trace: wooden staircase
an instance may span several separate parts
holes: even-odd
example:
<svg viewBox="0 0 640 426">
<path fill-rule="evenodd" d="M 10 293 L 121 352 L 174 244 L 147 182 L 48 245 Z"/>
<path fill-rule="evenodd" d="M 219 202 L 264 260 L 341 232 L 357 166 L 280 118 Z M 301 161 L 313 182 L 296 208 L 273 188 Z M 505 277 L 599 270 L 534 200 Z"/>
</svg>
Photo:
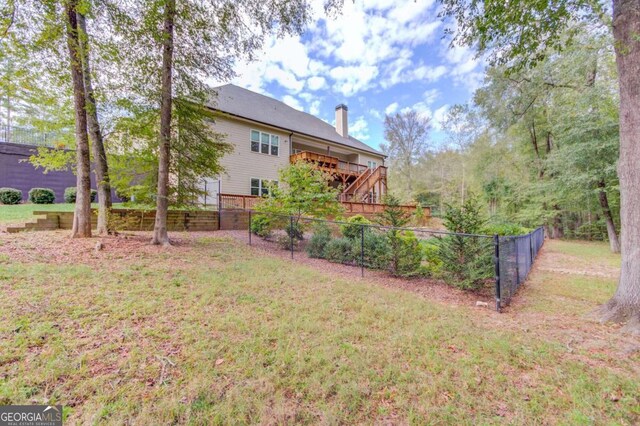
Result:
<svg viewBox="0 0 640 426">
<path fill-rule="evenodd" d="M 379 166 L 374 169 L 368 169 L 362 173 L 348 186 L 344 190 L 340 196 L 340 200 L 344 202 L 363 202 L 374 203 L 379 201 L 374 198 L 384 191 L 379 187 L 384 186 L 385 190 L 386 190 L 387 167 L 383 166 Z M 379 185 L 378 190 L 376 193 L 376 185 Z"/>
</svg>

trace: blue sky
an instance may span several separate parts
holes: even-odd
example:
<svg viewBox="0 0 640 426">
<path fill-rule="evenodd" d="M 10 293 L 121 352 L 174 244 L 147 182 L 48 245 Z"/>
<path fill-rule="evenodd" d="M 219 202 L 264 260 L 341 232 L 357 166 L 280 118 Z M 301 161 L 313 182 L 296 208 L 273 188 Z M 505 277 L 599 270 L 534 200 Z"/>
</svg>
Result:
<svg viewBox="0 0 640 426">
<path fill-rule="evenodd" d="M 431 118 L 433 127 L 432 140 L 442 140 L 439 124 L 450 105 L 467 102 L 476 88 L 481 84 L 483 66 L 470 48 L 449 48 L 449 40 L 443 38 L 444 26 L 438 18 L 437 4 L 432 0 L 346 0 L 341 15 L 327 19 L 322 10 L 322 1 L 314 1 L 314 20 L 304 35 L 280 39 L 270 38 L 255 62 L 237 65 L 238 76 L 232 82 L 240 86 L 274 97 L 293 107 L 315 115 L 333 124 L 335 106 L 340 103 L 348 104 L 350 134 L 375 148 L 384 142 L 383 127 L 384 114 L 411 108 Z"/>
</svg>

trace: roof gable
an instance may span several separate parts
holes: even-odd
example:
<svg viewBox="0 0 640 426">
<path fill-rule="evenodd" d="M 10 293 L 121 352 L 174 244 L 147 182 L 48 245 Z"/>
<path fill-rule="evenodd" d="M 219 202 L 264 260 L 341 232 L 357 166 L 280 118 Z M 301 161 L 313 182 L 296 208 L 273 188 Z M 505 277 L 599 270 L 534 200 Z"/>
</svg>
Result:
<svg viewBox="0 0 640 426">
<path fill-rule="evenodd" d="M 350 136 L 346 138 L 337 133 L 333 126 L 310 114 L 295 109 L 277 100 L 237 86 L 232 84 L 228 84 L 214 88 L 218 95 L 216 99 L 208 104 L 212 108 L 233 115 L 284 129 L 343 145 L 352 148 L 381 156 L 384 154 Z"/>
</svg>

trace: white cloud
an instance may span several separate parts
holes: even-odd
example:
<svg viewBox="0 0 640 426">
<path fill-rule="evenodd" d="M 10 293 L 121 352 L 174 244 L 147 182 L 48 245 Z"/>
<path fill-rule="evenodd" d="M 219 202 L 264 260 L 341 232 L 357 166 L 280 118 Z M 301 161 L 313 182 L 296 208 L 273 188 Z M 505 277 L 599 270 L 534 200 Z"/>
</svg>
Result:
<svg viewBox="0 0 640 426">
<path fill-rule="evenodd" d="M 314 100 L 311 104 L 309 108 L 309 113 L 315 116 L 318 116 L 320 112 L 320 100 Z"/>
<path fill-rule="evenodd" d="M 318 76 L 311 76 L 307 81 L 307 85 L 310 90 L 315 91 L 323 89 L 326 87 L 326 80 L 324 77 Z"/>
<path fill-rule="evenodd" d="M 275 83 L 281 86 L 290 94 L 296 94 L 306 88 L 311 91 L 325 90 L 329 87 L 345 96 L 352 96 L 378 86 L 389 87 L 395 84 L 417 80 L 434 81 L 442 75 L 442 70 L 434 64 L 417 63 L 413 55 L 417 46 L 436 42 L 441 23 L 435 12 L 434 0 L 370 0 L 344 3 L 341 13 L 334 17 L 326 17 L 317 2 L 312 2 L 312 12 L 316 16 L 304 37 L 288 36 L 281 39 L 272 36 L 266 41 L 264 49 L 255 62 L 238 67 L 240 76 L 233 82 L 264 94 L 268 83 Z M 337 82 L 329 86 L 328 77 Z M 358 75 L 344 70 L 357 70 Z"/>
<path fill-rule="evenodd" d="M 393 102 L 385 108 L 385 114 L 388 115 L 394 114 L 398 109 L 399 105 L 398 102 Z"/>
<path fill-rule="evenodd" d="M 450 107 L 448 107 L 450 106 L 445 104 L 434 111 L 432 119 L 432 126 L 437 130 L 442 130 L 442 124 L 445 119 L 447 114 Z"/>
<path fill-rule="evenodd" d="M 383 114 L 379 111 L 375 109 L 370 109 L 369 112 L 370 115 L 379 120 L 383 120 L 384 118 Z"/>
<path fill-rule="evenodd" d="M 304 85 L 304 81 L 298 80 L 292 72 L 288 71 L 276 66 L 273 66 L 266 69 L 264 75 L 264 80 L 268 82 L 275 81 L 281 86 L 287 89 L 291 93 L 297 94 L 303 89 Z"/>
<path fill-rule="evenodd" d="M 359 116 L 353 123 L 349 125 L 349 134 L 355 138 L 360 140 L 365 141 L 369 139 L 369 133 L 368 124 L 364 116 Z"/>
<path fill-rule="evenodd" d="M 360 65 L 362 66 L 347 66 L 349 67 L 339 66 L 331 69 L 330 74 L 331 78 L 335 81 L 334 89 L 346 97 L 352 96 L 360 91 L 370 88 L 372 81 L 378 74 L 378 69 L 374 66 Z"/>
<path fill-rule="evenodd" d="M 482 69 L 483 67 L 483 59 L 476 57 L 476 52 L 467 46 L 450 46 L 448 41 L 444 40 L 441 44 L 441 57 L 450 64 L 450 74 L 456 84 L 465 86 L 471 93 L 481 86 L 484 76 Z"/>
<path fill-rule="evenodd" d="M 293 108 L 301 111 L 305 111 L 302 105 L 298 99 L 290 95 L 284 95 L 282 99 L 283 102 Z"/>
<path fill-rule="evenodd" d="M 428 103 L 423 101 L 421 101 L 416 103 L 411 106 L 403 108 L 400 111 L 404 113 L 411 111 L 416 111 L 421 117 L 428 118 L 433 129 L 438 131 L 442 129 L 442 123 L 444 120 L 449 109 L 449 105 L 446 104 L 436 109 L 435 111 L 431 109 Z"/>
<path fill-rule="evenodd" d="M 434 103 L 440 96 L 441 94 L 439 90 L 437 89 L 430 89 L 426 91 L 425 91 L 423 95 L 423 98 L 426 103 L 430 105 Z"/>
</svg>

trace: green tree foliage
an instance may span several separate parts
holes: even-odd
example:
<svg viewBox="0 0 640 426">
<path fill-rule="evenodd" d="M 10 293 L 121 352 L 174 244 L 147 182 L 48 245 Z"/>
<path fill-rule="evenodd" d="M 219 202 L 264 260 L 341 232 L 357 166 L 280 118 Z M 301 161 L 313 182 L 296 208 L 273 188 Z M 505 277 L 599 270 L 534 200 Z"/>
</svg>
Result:
<svg viewBox="0 0 640 426">
<path fill-rule="evenodd" d="M 614 296 L 603 308 L 602 319 L 627 323 L 628 330 L 640 334 L 640 262 L 635 254 L 636 248 L 640 243 L 640 222 L 637 214 L 640 197 L 640 172 L 637 166 L 640 150 L 638 139 L 640 132 L 640 95 L 637 89 L 640 84 L 640 5 L 637 1 L 613 0 L 610 9 L 605 3 L 582 0 L 562 0 L 554 2 L 540 2 L 528 0 L 479 2 L 462 0 L 442 0 L 443 6 L 442 16 L 455 19 L 456 26 L 454 42 L 467 45 L 477 45 L 482 53 L 488 53 L 494 64 L 505 65 L 507 74 L 526 69 L 561 56 L 563 50 L 581 42 L 580 38 L 586 30 L 593 35 L 612 33 L 609 48 L 613 48 L 616 65 L 620 110 L 619 155 L 617 167 L 620 184 L 620 226 L 623 231 L 621 240 L 622 266 L 619 283 Z M 612 250 L 616 250 L 616 230 L 606 181 L 600 181 L 599 200 L 605 218 Z M 552 209 L 552 236 L 562 236 L 562 209 L 559 203 L 547 204 L 542 210 Z M 581 86 L 589 86 L 599 76 L 597 71 L 588 73 Z M 547 152 L 554 148 L 553 134 L 547 133 Z M 576 87 L 561 80 L 562 87 Z M 546 110 L 542 109 L 537 113 L 545 116 Z M 587 61 L 585 65 L 590 66 L 595 61 Z"/>
<path fill-rule="evenodd" d="M 337 199 L 339 190 L 330 186 L 331 179 L 329 175 L 310 164 L 303 162 L 297 162 L 279 170 L 279 184 L 270 186 L 270 195 L 263 198 L 254 209 L 269 217 L 273 226 L 282 228 L 291 227 L 289 217 L 293 217 L 293 225 L 296 235 L 302 235 L 304 223 L 300 220 L 304 217 L 312 217 L 322 219 L 341 216 L 343 209 Z"/>
<path fill-rule="evenodd" d="M 437 258 L 441 264 L 441 273 L 444 279 L 451 285 L 467 290 L 475 290 L 483 286 L 486 280 L 492 277 L 493 272 L 492 249 L 492 239 L 467 235 L 448 235 L 439 239 L 437 245 Z M 448 206 L 444 218 L 444 223 L 448 231 L 464 234 L 477 234 L 481 232 L 486 220 L 482 214 L 480 204 L 475 196 L 470 196 L 461 207 Z"/>
<path fill-rule="evenodd" d="M 407 225 L 411 219 L 411 215 L 401 208 L 399 199 L 392 195 L 387 195 L 384 200 L 385 207 L 384 212 L 378 215 L 378 222 L 382 225 L 388 228 L 386 234 L 389 250 L 389 261 L 388 266 L 391 273 L 398 276 L 403 276 L 412 275 L 417 272 L 421 262 L 415 260 L 421 256 L 417 239 L 412 232 L 406 232 L 399 229 Z"/>
<path fill-rule="evenodd" d="M 367 219 L 361 215 L 355 215 L 348 218 L 345 224 L 340 225 L 340 229 L 344 237 L 354 240 L 356 239 L 360 240 L 363 227 L 363 225 L 371 225 L 372 222 Z M 369 226 L 364 226 L 364 232 L 366 233 L 371 232 Z"/>
</svg>

